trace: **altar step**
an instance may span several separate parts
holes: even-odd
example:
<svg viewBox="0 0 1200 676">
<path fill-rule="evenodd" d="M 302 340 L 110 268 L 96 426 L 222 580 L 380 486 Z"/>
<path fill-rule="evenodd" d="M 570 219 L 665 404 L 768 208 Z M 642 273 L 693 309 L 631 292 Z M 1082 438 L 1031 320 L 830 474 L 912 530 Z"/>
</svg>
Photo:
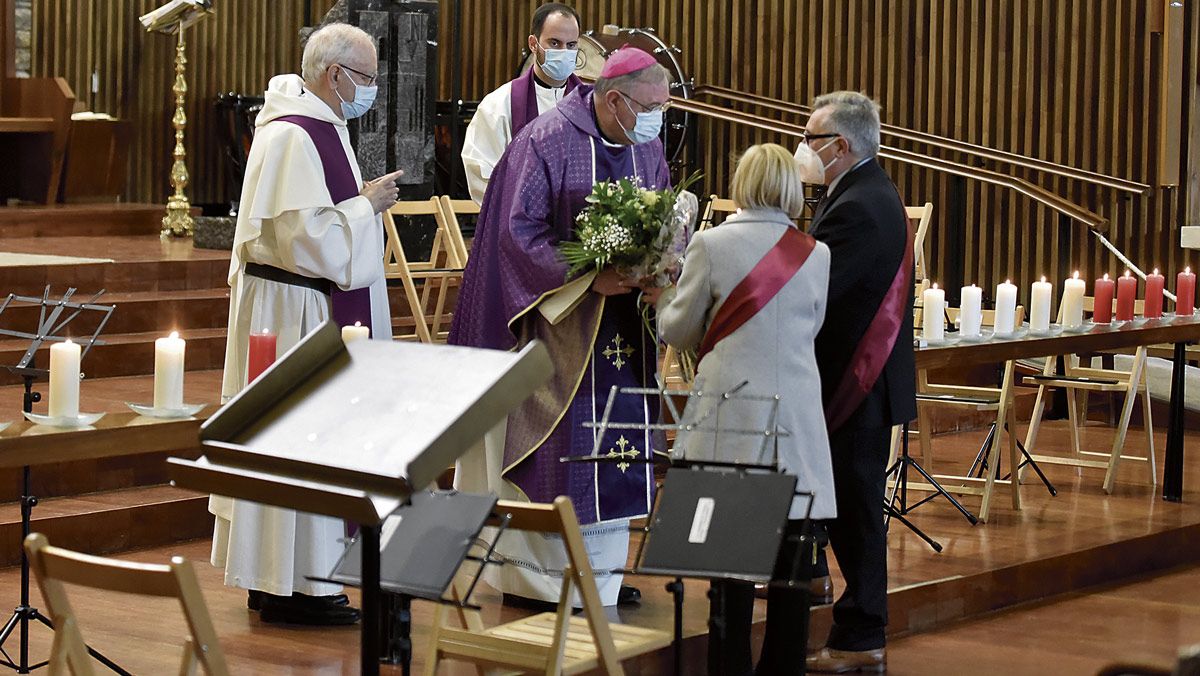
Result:
<svg viewBox="0 0 1200 676">
<path fill-rule="evenodd" d="M 106 332 L 102 334 L 103 344 L 94 345 L 81 364 L 85 379 L 141 375 L 153 374 L 154 362 L 154 341 L 164 335 L 165 331 L 116 334 Z M 186 366 L 187 370 L 209 370 L 222 368 L 225 348 L 225 328 L 209 328 L 205 329 L 188 329 L 182 332 L 187 340 Z M 16 364 L 26 350 L 28 343 L 22 340 L 13 339 L 0 341 L 0 364 Z M 20 378 L 5 371 L 0 371 L 0 384 L 16 384 L 21 382 Z M 35 363 L 45 366 L 48 362 L 49 345 L 38 351 Z"/>
<path fill-rule="evenodd" d="M 0 207 L 0 238 L 83 236 L 105 236 L 158 235 L 162 227 L 162 219 L 165 214 L 165 206 L 149 204 L 100 203 L 89 204 L 13 207 Z"/>
<path fill-rule="evenodd" d="M 212 517 L 207 511 L 208 496 L 163 484 L 40 500 L 33 510 L 32 531 L 46 534 L 55 545 L 93 554 L 107 554 L 134 549 L 159 546 L 212 535 Z M 20 544 L 22 540 L 20 505 L 14 502 L 0 505 L 0 565 L 14 565 L 20 562 Z"/>
</svg>

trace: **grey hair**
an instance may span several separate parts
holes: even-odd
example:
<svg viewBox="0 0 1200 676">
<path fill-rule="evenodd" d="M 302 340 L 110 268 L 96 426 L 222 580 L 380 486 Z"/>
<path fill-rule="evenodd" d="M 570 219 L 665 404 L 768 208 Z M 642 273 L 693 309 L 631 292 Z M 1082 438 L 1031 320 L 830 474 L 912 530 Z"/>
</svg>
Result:
<svg viewBox="0 0 1200 676">
<path fill-rule="evenodd" d="M 333 23 L 322 27 L 312 33 L 307 39 L 302 56 L 301 75 L 306 82 L 315 83 L 329 66 L 339 64 L 346 61 L 355 48 L 365 43 L 377 48 L 376 41 L 371 35 L 359 28 L 345 23 Z"/>
<path fill-rule="evenodd" d="M 595 82 L 594 88 L 595 94 L 601 96 L 609 91 L 616 90 L 627 94 L 629 89 L 638 84 L 658 84 L 670 82 L 670 72 L 663 66 L 658 63 L 627 74 L 609 78 L 600 77 Z"/>
<path fill-rule="evenodd" d="M 849 143 L 851 152 L 856 156 L 863 159 L 877 156 L 880 146 L 880 106 L 864 93 L 850 91 L 837 91 L 818 96 L 813 102 L 812 107 L 813 111 L 828 107 L 832 109 L 829 115 L 830 129 L 844 137 Z"/>
</svg>

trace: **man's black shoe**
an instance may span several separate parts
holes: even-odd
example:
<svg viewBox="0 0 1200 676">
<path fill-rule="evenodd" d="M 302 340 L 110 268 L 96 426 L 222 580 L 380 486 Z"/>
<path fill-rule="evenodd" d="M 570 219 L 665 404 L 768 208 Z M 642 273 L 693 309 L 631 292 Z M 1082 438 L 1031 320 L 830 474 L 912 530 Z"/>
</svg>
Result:
<svg viewBox="0 0 1200 676">
<path fill-rule="evenodd" d="M 263 622 L 327 626 L 348 625 L 356 623 L 361 617 L 358 609 L 336 603 L 333 597 L 318 597 L 304 596 L 282 597 L 264 594 L 261 610 L 261 618 Z"/>
<path fill-rule="evenodd" d="M 635 587 L 627 585 L 622 585 L 619 590 L 617 602 L 618 605 L 635 605 L 640 604 L 642 595 L 639 589 Z"/>
<path fill-rule="evenodd" d="M 348 606 L 349 600 L 345 594 L 341 594 L 326 596 L 312 596 L 295 592 L 291 598 L 301 601 L 308 601 L 318 603 L 330 603 L 341 606 Z M 263 606 L 264 598 L 268 597 L 279 600 L 289 598 L 270 594 L 257 590 L 249 590 L 248 595 L 247 606 L 250 610 L 257 611 L 261 611 Z"/>
</svg>

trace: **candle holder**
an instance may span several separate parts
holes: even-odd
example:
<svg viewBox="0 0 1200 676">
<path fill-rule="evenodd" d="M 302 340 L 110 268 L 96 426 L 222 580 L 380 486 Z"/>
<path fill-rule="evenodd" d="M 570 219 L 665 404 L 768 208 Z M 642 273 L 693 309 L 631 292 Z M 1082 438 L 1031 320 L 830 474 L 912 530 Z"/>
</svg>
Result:
<svg viewBox="0 0 1200 676">
<path fill-rule="evenodd" d="M 150 418 L 171 419 L 179 419 L 191 417 L 205 408 L 206 404 L 184 404 L 180 407 L 176 408 L 157 408 L 152 405 L 142 404 L 131 402 L 125 402 L 126 406 L 139 415 Z"/>
<path fill-rule="evenodd" d="M 24 417 L 31 422 L 43 426 L 65 428 L 81 428 L 90 426 L 101 419 L 106 414 L 102 413 L 80 413 L 74 417 L 42 415 L 30 412 L 24 412 Z"/>
<path fill-rule="evenodd" d="M 1090 332 L 1098 326 L 1093 320 L 1084 320 L 1080 325 L 1073 327 L 1062 327 L 1062 331 L 1065 333 L 1076 334 L 1080 334 Z"/>
</svg>

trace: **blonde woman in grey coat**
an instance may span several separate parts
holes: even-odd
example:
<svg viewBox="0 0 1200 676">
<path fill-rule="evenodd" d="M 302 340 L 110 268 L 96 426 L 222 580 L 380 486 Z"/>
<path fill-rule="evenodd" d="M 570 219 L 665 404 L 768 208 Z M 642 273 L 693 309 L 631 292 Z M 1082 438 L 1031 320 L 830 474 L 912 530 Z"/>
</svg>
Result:
<svg viewBox="0 0 1200 676">
<path fill-rule="evenodd" d="M 730 434 L 680 433 L 674 453 L 694 459 L 763 463 L 776 459 L 780 470 L 798 477 L 797 489 L 815 494 L 811 517 L 824 520 L 836 516 L 833 477 L 813 341 L 824 320 L 830 264 L 829 248 L 799 231 L 795 222 L 804 207 L 800 163 L 789 150 L 773 143 L 751 146 L 740 159 L 732 181 L 731 196 L 741 209 L 718 227 L 698 233 L 689 245 L 679 282 L 656 297 L 659 338 L 680 349 L 699 349 L 696 389 L 714 393 L 726 392 L 746 381 L 741 393 L 779 397 L 778 425 L 790 432 L 760 457 L 759 440 Z M 758 674 L 791 673 L 804 659 L 796 639 L 809 610 L 802 592 L 771 587 L 768 596 L 768 622 Z M 723 581 L 727 630 L 724 645 L 710 637 L 710 668 L 728 674 L 751 674 L 750 627 L 754 588 L 748 583 Z M 721 407 L 720 428 L 764 429 L 768 421 L 761 402 L 727 401 Z M 798 532 L 808 500 L 795 499 L 789 517 L 789 535 Z M 795 547 L 784 542 L 779 562 L 790 561 Z M 698 399 L 706 405 L 715 405 L 715 399 Z M 697 410 L 684 415 L 694 421 Z"/>
</svg>

